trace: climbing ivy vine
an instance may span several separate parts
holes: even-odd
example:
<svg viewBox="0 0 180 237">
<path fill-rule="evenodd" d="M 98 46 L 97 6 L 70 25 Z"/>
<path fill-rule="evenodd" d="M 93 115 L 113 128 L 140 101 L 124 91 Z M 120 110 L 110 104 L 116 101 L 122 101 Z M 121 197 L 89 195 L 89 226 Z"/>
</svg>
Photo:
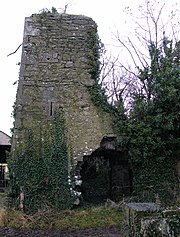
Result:
<svg viewBox="0 0 180 237">
<path fill-rule="evenodd" d="M 99 37 L 97 33 L 94 29 L 90 28 L 89 29 L 87 33 L 88 35 L 88 44 L 89 51 L 88 58 L 89 70 L 91 77 L 94 81 L 94 84 L 90 86 L 88 86 L 88 90 L 90 94 L 92 102 L 98 107 L 99 107 L 105 111 L 105 112 L 109 112 L 113 109 L 111 105 L 108 102 L 105 89 L 103 89 L 101 84 L 99 83 L 100 73 L 100 64 L 101 66 L 100 57 L 101 55 L 104 51 L 104 46 Z"/>
<path fill-rule="evenodd" d="M 55 211 L 72 207 L 74 200 L 74 196 L 68 180 L 70 175 L 69 172 L 69 157 L 64 117 L 62 111 L 57 111 L 54 116 L 51 128 L 44 131 L 42 128 L 35 132 L 30 130 L 27 131 L 27 144 L 19 145 L 15 152 L 15 157 L 9 159 L 9 163 L 11 183 L 12 188 L 9 194 L 11 203 L 12 206 L 18 209 L 21 202 L 21 208 L 27 213 L 34 213 L 40 210 L 55 210 Z M 21 196 L 23 193 L 23 200 L 21 200 Z"/>
</svg>

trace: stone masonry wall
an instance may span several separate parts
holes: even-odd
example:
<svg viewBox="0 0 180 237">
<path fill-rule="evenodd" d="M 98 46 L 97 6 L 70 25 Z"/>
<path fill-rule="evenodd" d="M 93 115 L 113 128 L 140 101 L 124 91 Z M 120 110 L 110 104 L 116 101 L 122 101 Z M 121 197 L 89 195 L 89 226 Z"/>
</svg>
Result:
<svg viewBox="0 0 180 237">
<path fill-rule="evenodd" d="M 97 35 L 97 25 L 90 17 L 62 14 L 36 14 L 25 19 L 25 23 L 21 63 L 19 81 L 16 102 L 16 106 L 13 148 L 19 142 L 23 142 L 23 136 L 26 129 L 30 128 L 36 131 L 37 128 L 47 129 L 51 124 L 54 111 L 58 108 L 64 109 L 66 123 L 68 130 L 68 138 L 71 142 L 75 157 L 81 161 L 84 154 L 88 155 L 94 150 L 98 148 L 103 136 L 113 133 L 111 123 L 110 115 L 94 105 L 91 100 L 88 88 L 94 85 L 95 80 L 91 75 L 91 66 L 89 60 L 94 51 L 91 38 L 92 34 Z"/>
</svg>

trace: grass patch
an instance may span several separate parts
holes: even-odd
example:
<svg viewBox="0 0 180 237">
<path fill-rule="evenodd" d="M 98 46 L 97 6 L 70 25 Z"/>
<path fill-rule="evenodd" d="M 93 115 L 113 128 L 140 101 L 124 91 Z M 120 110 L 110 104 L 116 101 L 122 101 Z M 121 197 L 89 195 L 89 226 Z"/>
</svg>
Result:
<svg viewBox="0 0 180 237">
<path fill-rule="evenodd" d="M 6 204 L 7 194 L 4 192 L 0 192 L 0 209 L 4 208 Z"/>
<path fill-rule="evenodd" d="M 49 229 L 70 230 L 74 230 L 76 229 L 81 230 L 90 228 L 105 227 L 110 227 L 114 226 L 115 227 L 122 228 L 123 222 L 123 214 L 115 210 L 108 209 L 103 206 L 98 207 L 80 208 L 73 210 L 67 210 L 56 213 L 52 212 L 40 212 L 30 216 L 18 211 L 10 209 L 5 209 L 0 211 L 0 226 L 3 227 L 24 228 L 27 229 Z"/>
</svg>

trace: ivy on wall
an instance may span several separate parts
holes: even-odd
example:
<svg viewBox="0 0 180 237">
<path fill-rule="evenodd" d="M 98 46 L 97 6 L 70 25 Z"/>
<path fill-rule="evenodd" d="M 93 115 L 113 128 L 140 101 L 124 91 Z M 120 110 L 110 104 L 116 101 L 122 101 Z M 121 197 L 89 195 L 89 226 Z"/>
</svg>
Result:
<svg viewBox="0 0 180 237">
<path fill-rule="evenodd" d="M 93 78 L 95 82 L 92 86 L 88 86 L 88 90 L 90 94 L 93 104 L 102 109 L 106 112 L 111 112 L 113 108 L 112 107 L 108 102 L 107 97 L 105 93 L 105 89 L 103 89 L 101 84 L 99 84 L 100 70 L 100 57 L 101 55 L 104 51 L 104 46 L 95 30 L 90 28 L 87 33 L 88 33 L 88 43 L 89 53 L 88 58 L 89 70 L 92 80 Z"/>
<path fill-rule="evenodd" d="M 9 163 L 11 183 L 11 190 L 9 194 L 11 203 L 11 206 L 24 211 L 27 213 L 34 213 L 40 210 L 55 210 L 55 211 L 72 207 L 75 198 L 73 194 L 68 180 L 69 178 L 69 165 L 67 139 L 65 133 L 65 123 L 63 113 L 62 111 L 57 111 L 54 116 L 51 128 L 44 131 L 40 128 L 38 132 L 27 131 L 27 142 L 22 145 L 19 145 L 15 152 L 15 157 L 10 159 L 9 158 Z"/>
</svg>

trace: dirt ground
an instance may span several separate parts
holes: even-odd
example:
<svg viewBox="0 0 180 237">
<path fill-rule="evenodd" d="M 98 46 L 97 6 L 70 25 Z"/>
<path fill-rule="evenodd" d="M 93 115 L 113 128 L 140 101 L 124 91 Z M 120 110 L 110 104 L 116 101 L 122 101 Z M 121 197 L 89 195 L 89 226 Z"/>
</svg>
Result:
<svg viewBox="0 0 180 237">
<path fill-rule="evenodd" d="M 112 228 L 95 228 L 84 230 L 65 231 L 64 229 L 63 231 L 57 230 L 21 230 L 10 228 L 0 228 L 0 237 L 123 237 L 118 229 L 114 227 L 110 227 Z"/>
</svg>

